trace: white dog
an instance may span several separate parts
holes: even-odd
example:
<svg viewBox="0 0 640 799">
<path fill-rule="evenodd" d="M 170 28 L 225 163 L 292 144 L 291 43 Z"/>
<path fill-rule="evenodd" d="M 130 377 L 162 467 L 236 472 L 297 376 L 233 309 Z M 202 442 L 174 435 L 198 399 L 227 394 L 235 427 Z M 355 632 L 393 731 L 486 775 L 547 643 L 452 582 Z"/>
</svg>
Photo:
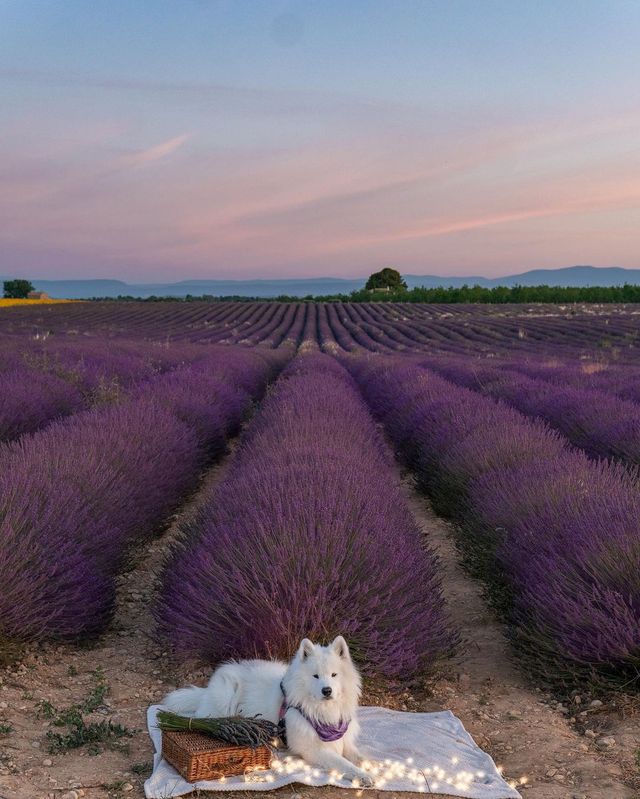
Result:
<svg viewBox="0 0 640 799">
<path fill-rule="evenodd" d="M 347 644 L 341 635 L 328 646 L 315 645 L 308 639 L 302 640 L 296 655 L 289 665 L 279 661 L 251 660 L 226 663 L 215 670 L 206 688 L 191 687 L 171 692 L 162 703 L 173 712 L 194 717 L 259 716 L 276 723 L 284 716 L 288 748 L 309 764 L 330 771 L 336 771 L 350 781 L 359 780 L 362 785 L 371 785 L 371 777 L 357 765 L 363 759 L 356 746 L 359 727 L 356 715 L 361 689 L 361 678 L 351 659 Z"/>
</svg>

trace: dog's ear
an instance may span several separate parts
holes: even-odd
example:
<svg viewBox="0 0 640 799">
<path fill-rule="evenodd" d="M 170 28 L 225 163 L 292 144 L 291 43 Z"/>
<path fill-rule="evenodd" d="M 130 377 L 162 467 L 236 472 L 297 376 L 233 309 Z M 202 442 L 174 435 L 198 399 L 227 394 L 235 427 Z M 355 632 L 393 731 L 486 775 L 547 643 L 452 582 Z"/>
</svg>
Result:
<svg viewBox="0 0 640 799">
<path fill-rule="evenodd" d="M 350 654 L 348 646 L 343 636 L 339 635 L 334 640 L 330 645 L 330 649 L 336 653 L 340 658 L 350 659 Z"/>
<path fill-rule="evenodd" d="M 298 652 L 300 658 L 303 662 L 310 655 L 311 655 L 314 649 L 314 644 L 308 639 L 306 638 L 301 641 Z"/>
</svg>

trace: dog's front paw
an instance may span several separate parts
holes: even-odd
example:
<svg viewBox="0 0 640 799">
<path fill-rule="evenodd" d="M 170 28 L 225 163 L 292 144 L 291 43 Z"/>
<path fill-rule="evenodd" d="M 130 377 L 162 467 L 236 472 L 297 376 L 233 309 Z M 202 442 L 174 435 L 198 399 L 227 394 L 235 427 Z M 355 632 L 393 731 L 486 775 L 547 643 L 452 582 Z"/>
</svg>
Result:
<svg viewBox="0 0 640 799">
<path fill-rule="evenodd" d="M 351 781 L 354 787 L 372 787 L 374 783 L 372 776 L 365 771 L 360 769 L 355 769 L 343 775 L 345 779 Z"/>
</svg>

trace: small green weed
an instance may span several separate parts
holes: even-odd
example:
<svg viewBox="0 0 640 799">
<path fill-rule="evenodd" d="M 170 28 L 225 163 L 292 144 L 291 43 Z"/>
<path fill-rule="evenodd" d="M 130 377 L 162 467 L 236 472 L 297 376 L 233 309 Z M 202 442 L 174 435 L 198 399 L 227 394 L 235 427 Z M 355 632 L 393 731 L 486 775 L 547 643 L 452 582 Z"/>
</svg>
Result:
<svg viewBox="0 0 640 799">
<path fill-rule="evenodd" d="M 104 701 L 109 689 L 102 668 L 98 667 L 93 673 L 94 683 L 94 687 L 82 706 L 82 710 L 86 713 L 92 712 L 103 705 Z"/>
<path fill-rule="evenodd" d="M 38 715 L 51 720 L 51 727 L 66 728 L 64 734 L 49 730 L 47 734 L 50 753 L 59 753 L 86 746 L 90 755 L 100 754 L 100 743 L 107 743 L 111 747 L 127 751 L 127 746 L 120 739 L 131 736 L 134 732 L 120 724 L 105 720 L 98 722 L 87 722 L 83 715 L 93 712 L 102 706 L 109 689 L 102 669 L 98 668 L 92 674 L 94 684 L 86 699 L 81 703 L 60 710 L 47 700 L 41 700 L 38 705 Z"/>
<path fill-rule="evenodd" d="M 151 774 L 153 764 L 149 761 L 144 762 L 138 762 L 133 764 L 130 769 L 132 773 L 139 775 Z"/>
<path fill-rule="evenodd" d="M 11 724 L 9 723 L 0 723 L 0 735 L 6 735 L 12 732 L 13 728 Z"/>
<path fill-rule="evenodd" d="M 47 731 L 47 737 L 50 753 L 59 753 L 86 746 L 90 755 L 98 755 L 101 750 L 98 744 L 103 743 L 115 744 L 118 739 L 131 736 L 134 732 L 120 724 L 105 720 L 100 722 L 87 724 L 83 717 L 79 714 L 72 716 L 68 715 L 66 721 L 67 733 L 63 734 Z"/>
<path fill-rule="evenodd" d="M 42 717 L 48 719 L 53 719 L 57 712 L 55 707 L 47 700 L 40 700 L 37 705 L 37 713 L 38 717 Z"/>
</svg>

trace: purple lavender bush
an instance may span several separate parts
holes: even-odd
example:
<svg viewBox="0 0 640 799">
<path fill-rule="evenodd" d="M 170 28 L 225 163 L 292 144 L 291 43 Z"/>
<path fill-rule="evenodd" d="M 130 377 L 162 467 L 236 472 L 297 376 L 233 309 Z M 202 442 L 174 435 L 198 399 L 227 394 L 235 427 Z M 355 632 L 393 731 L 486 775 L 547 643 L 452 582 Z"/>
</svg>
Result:
<svg viewBox="0 0 640 799">
<path fill-rule="evenodd" d="M 370 671 L 401 675 L 432 664 L 452 649 L 455 639 L 444 613 L 438 564 L 408 509 L 390 462 L 390 455 L 351 378 L 327 355 L 300 356 L 287 368 L 247 430 L 222 481 L 215 486 L 194 519 L 184 527 L 183 536 L 164 566 L 160 598 L 155 613 L 160 633 L 181 657 L 199 656 L 212 664 L 231 657 L 291 656 L 303 636 L 325 639 L 339 633 L 346 635 L 358 659 Z"/>
<path fill-rule="evenodd" d="M 220 402 L 238 404 L 239 400 L 232 395 L 238 390 L 258 397 L 263 389 L 265 367 L 275 374 L 284 362 L 284 355 L 258 349 L 253 351 L 242 348 L 204 347 L 182 344 L 164 348 L 144 342 L 105 342 L 93 340 L 78 342 L 35 342 L 15 340 L 0 346 L 0 441 L 12 440 L 25 433 L 35 432 L 55 420 L 87 408 L 104 406 L 124 399 L 127 395 L 144 393 L 147 381 L 160 381 L 177 369 L 185 379 L 181 388 L 179 376 L 173 380 L 174 391 L 183 393 L 182 405 L 194 404 L 188 393 L 195 389 L 193 375 L 207 371 L 217 377 L 207 390 L 212 391 L 210 409 Z M 199 391 L 205 390 L 205 378 L 200 377 Z M 234 415 L 235 428 L 240 423 L 237 411 Z"/>
<path fill-rule="evenodd" d="M 565 435 L 571 442 L 595 458 L 603 457 L 614 458 L 634 466 L 640 465 L 640 416 L 636 403 L 597 389 L 551 383 L 541 379 L 534 379 L 518 372 L 487 366 L 470 359 L 457 359 L 452 362 L 429 361 L 429 366 L 449 379 L 507 403 L 528 416 L 542 419 Z"/>
<path fill-rule="evenodd" d="M 8 441 L 38 429 L 54 419 L 69 415 L 85 407 L 83 396 L 77 388 L 53 374 L 45 373 L 22 367 L 18 367 L 0 374 L 0 441 Z"/>
<path fill-rule="evenodd" d="M 413 362 L 377 358 L 353 360 L 351 368 L 377 417 L 384 422 L 391 437 L 416 470 L 421 482 L 461 524 L 461 544 L 476 571 L 486 580 L 499 606 L 504 607 L 513 637 L 526 656 L 526 667 L 549 681 L 568 684 L 579 678 L 612 679 L 632 686 L 640 665 L 640 540 L 638 533 L 640 494 L 637 477 L 616 464 L 592 461 L 549 428 L 466 388 L 458 387 Z"/>
<path fill-rule="evenodd" d="M 520 587 L 514 596 L 513 615 L 516 635 L 530 650 L 539 648 L 551 659 L 560 673 L 567 658 L 580 667 L 597 668 L 608 676 L 632 674 L 640 656 L 640 589 L 638 575 L 640 548 L 637 538 L 637 521 L 640 516 L 640 495 L 637 481 L 621 467 L 603 462 L 595 463 L 579 453 L 567 452 L 552 461 L 533 461 L 519 468 L 495 473 L 478 481 L 474 486 L 474 502 L 478 519 L 486 530 L 508 530 L 511 534 L 498 542 L 496 557 L 501 568 L 508 570 L 510 582 Z M 561 642 L 563 658 L 557 657 L 557 640 Z M 577 591 L 568 591 L 567 586 L 576 586 Z"/>
<path fill-rule="evenodd" d="M 25 438 L 1 451 L 0 509 L 0 634 L 9 638 L 68 637 L 93 634 L 106 625 L 114 606 L 114 576 L 122 565 L 128 546 L 148 535 L 196 478 L 203 459 L 194 433 L 168 410 L 143 401 L 85 413 L 65 422 L 55 423 L 40 433 Z"/>
<path fill-rule="evenodd" d="M 249 397 L 237 387 L 229 391 L 219 383 L 225 364 L 213 362 L 198 365 L 192 374 L 182 373 L 187 392 L 178 390 L 174 373 L 146 383 L 146 391 L 114 406 L 82 412 L 0 448 L 0 636 L 19 639 L 64 638 L 95 634 L 103 629 L 112 615 L 115 591 L 114 580 L 132 546 L 143 542 L 157 530 L 188 490 L 192 490 L 207 459 L 223 450 L 220 440 L 239 424 L 239 416 L 248 409 Z M 254 366 L 253 383 L 261 372 L 264 384 L 272 373 L 268 361 L 258 355 L 245 362 Z M 234 359 L 233 351 L 227 350 L 224 357 Z"/>
<path fill-rule="evenodd" d="M 80 410 L 107 404 L 120 400 L 135 386 L 182 363 L 202 357 L 202 353 L 190 347 L 181 346 L 168 349 L 151 346 L 142 341 L 138 344 L 122 343 L 108 347 L 101 341 L 48 343 L 15 340 L 4 343 L 0 350 L 0 441 L 8 441 L 40 429 L 55 420 L 73 414 Z"/>
</svg>

